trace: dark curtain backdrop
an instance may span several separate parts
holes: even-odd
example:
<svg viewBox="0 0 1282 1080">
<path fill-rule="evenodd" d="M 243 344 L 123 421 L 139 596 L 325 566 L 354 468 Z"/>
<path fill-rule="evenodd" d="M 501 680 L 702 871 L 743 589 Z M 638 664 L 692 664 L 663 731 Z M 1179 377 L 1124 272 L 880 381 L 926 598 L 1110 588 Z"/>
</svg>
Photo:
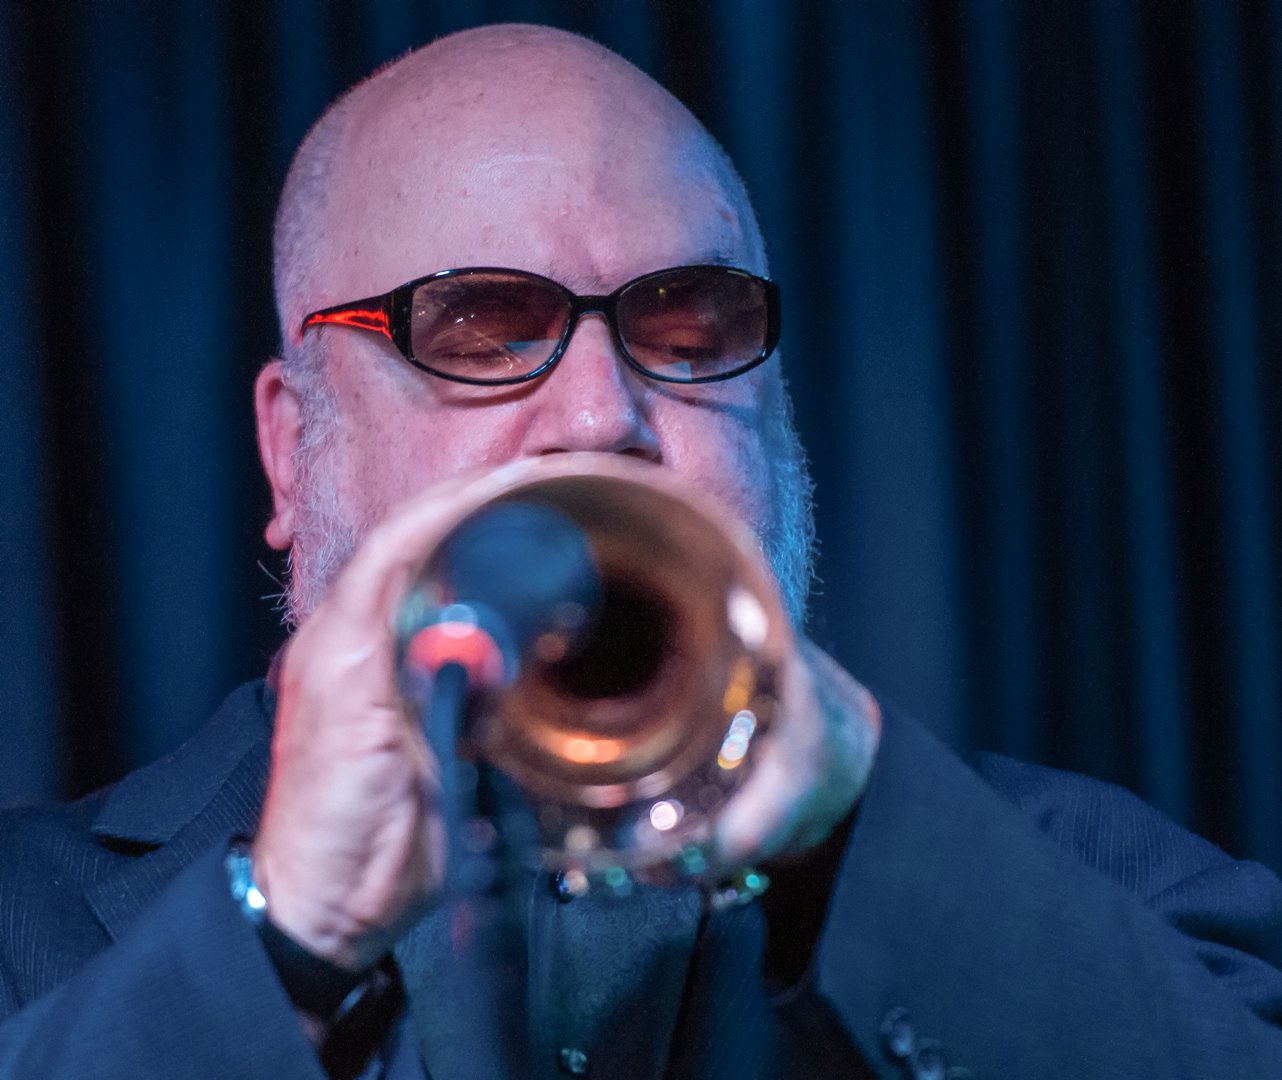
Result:
<svg viewBox="0 0 1282 1080">
<path fill-rule="evenodd" d="M 81 794 L 174 747 L 237 681 L 260 674 L 281 639 L 275 602 L 282 561 L 261 542 L 269 501 L 254 458 L 251 379 L 277 343 L 269 272 L 272 208 L 293 148 L 326 101 L 378 64 L 450 30 L 501 19 L 551 23 L 594 36 L 667 84 L 729 148 L 755 200 L 785 299 L 784 361 L 817 481 L 822 557 L 810 631 L 851 670 L 958 746 L 994 749 L 1120 782 L 1235 853 L 1282 867 L 1282 756 L 1279 543 L 1282 377 L 1282 0 L 816 0 L 226 0 L 6 0 L 0 8 L 0 803 Z"/>
</svg>

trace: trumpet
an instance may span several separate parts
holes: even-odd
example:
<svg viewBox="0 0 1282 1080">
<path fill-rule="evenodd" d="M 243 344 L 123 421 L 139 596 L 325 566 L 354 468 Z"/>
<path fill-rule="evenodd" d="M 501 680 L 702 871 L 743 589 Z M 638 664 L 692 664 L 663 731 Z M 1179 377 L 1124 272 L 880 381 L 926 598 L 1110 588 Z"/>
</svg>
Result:
<svg viewBox="0 0 1282 1080">
<path fill-rule="evenodd" d="M 582 888 L 599 878 L 619 891 L 635 880 L 664 883 L 702 874 L 717 815 L 751 771 L 757 745 L 779 710 L 785 660 L 794 646 L 792 630 L 753 532 L 728 511 L 658 466 L 614 455 L 571 453 L 507 464 L 494 475 L 499 491 L 482 505 L 467 509 L 442 543 L 428 555 L 395 620 L 402 671 L 429 680 L 445 661 L 462 665 L 470 675 L 464 719 L 454 734 L 459 762 L 490 765 L 517 783 L 535 814 L 542 866 Z M 520 597 L 514 614 L 485 594 L 496 578 L 541 579 L 550 575 L 559 582 L 535 602 Z M 504 546 L 513 512 L 555 538 L 522 554 L 520 537 Z"/>
</svg>

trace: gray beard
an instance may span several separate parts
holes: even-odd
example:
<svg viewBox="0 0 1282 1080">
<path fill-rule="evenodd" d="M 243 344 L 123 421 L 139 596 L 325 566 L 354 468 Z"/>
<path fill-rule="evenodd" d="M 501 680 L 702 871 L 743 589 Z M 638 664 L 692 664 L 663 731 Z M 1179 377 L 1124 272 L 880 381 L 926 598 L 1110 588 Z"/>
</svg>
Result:
<svg viewBox="0 0 1282 1080">
<path fill-rule="evenodd" d="M 292 463 L 295 486 L 295 522 L 293 543 L 289 554 L 285 600 L 285 625 L 295 630 L 321 602 L 330 585 L 353 556 L 367 527 L 362 527 L 355 514 L 346 504 L 339 489 L 333 453 L 339 422 L 336 398 L 323 373 L 313 369 L 295 373 L 289 384 L 300 400 L 302 435 L 293 455 Z"/>
<path fill-rule="evenodd" d="M 317 607 L 335 578 L 351 558 L 369 527 L 345 502 L 338 483 L 333 451 L 339 424 L 336 398 L 322 372 L 298 374 L 290 382 L 302 405 L 302 437 L 293 457 L 296 502 L 294 540 L 289 558 L 284 620 L 293 630 Z M 804 626 L 807 601 L 812 581 L 814 555 L 813 486 L 803 448 L 793 422 L 791 402 L 781 380 L 772 380 L 765 391 L 763 428 L 770 436 L 766 449 L 770 472 L 772 522 L 757 539 L 778 583 L 783 606 L 799 634 Z"/>
</svg>

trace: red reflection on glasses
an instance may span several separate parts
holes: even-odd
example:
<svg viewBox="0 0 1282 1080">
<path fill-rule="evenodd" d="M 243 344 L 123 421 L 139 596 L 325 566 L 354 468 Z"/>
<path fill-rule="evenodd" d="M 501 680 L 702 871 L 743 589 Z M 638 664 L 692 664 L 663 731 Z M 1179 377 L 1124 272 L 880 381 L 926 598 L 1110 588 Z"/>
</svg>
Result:
<svg viewBox="0 0 1282 1080">
<path fill-rule="evenodd" d="M 336 324 L 372 330 L 391 338 L 388 316 L 385 308 L 367 308 L 345 307 L 341 310 L 316 312 L 309 315 L 301 322 L 299 337 L 300 341 L 305 330 L 314 324 Z"/>
</svg>

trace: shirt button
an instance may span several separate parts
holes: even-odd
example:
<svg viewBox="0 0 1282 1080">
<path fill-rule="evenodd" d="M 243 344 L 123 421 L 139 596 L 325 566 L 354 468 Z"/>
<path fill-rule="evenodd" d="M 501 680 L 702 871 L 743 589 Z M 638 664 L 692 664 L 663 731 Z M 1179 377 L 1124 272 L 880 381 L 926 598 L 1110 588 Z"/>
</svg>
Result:
<svg viewBox="0 0 1282 1080">
<path fill-rule="evenodd" d="M 561 1048 L 559 1055 L 559 1064 L 561 1071 L 572 1075 L 581 1076 L 587 1074 L 589 1064 L 587 1056 L 583 1051 L 573 1048 Z"/>
<path fill-rule="evenodd" d="M 913 1056 L 911 1069 L 913 1080 L 945 1080 L 947 1065 L 942 1046 L 936 1039 L 923 1039 L 918 1042 Z"/>
<path fill-rule="evenodd" d="M 903 1008 L 895 1008 L 886 1014 L 880 1028 L 888 1053 L 896 1059 L 906 1060 L 912 1056 L 915 1044 L 915 1035 L 908 1011 Z"/>
<path fill-rule="evenodd" d="M 563 903 L 567 903 L 574 899 L 574 896 L 570 889 L 564 871 L 560 871 L 555 874 L 551 882 L 553 894 L 557 900 Z"/>
<path fill-rule="evenodd" d="M 589 890 L 589 881 L 583 870 L 575 868 L 569 870 L 556 873 L 550 880 L 552 894 L 562 903 L 567 903 L 579 896 L 585 895 Z"/>
</svg>

